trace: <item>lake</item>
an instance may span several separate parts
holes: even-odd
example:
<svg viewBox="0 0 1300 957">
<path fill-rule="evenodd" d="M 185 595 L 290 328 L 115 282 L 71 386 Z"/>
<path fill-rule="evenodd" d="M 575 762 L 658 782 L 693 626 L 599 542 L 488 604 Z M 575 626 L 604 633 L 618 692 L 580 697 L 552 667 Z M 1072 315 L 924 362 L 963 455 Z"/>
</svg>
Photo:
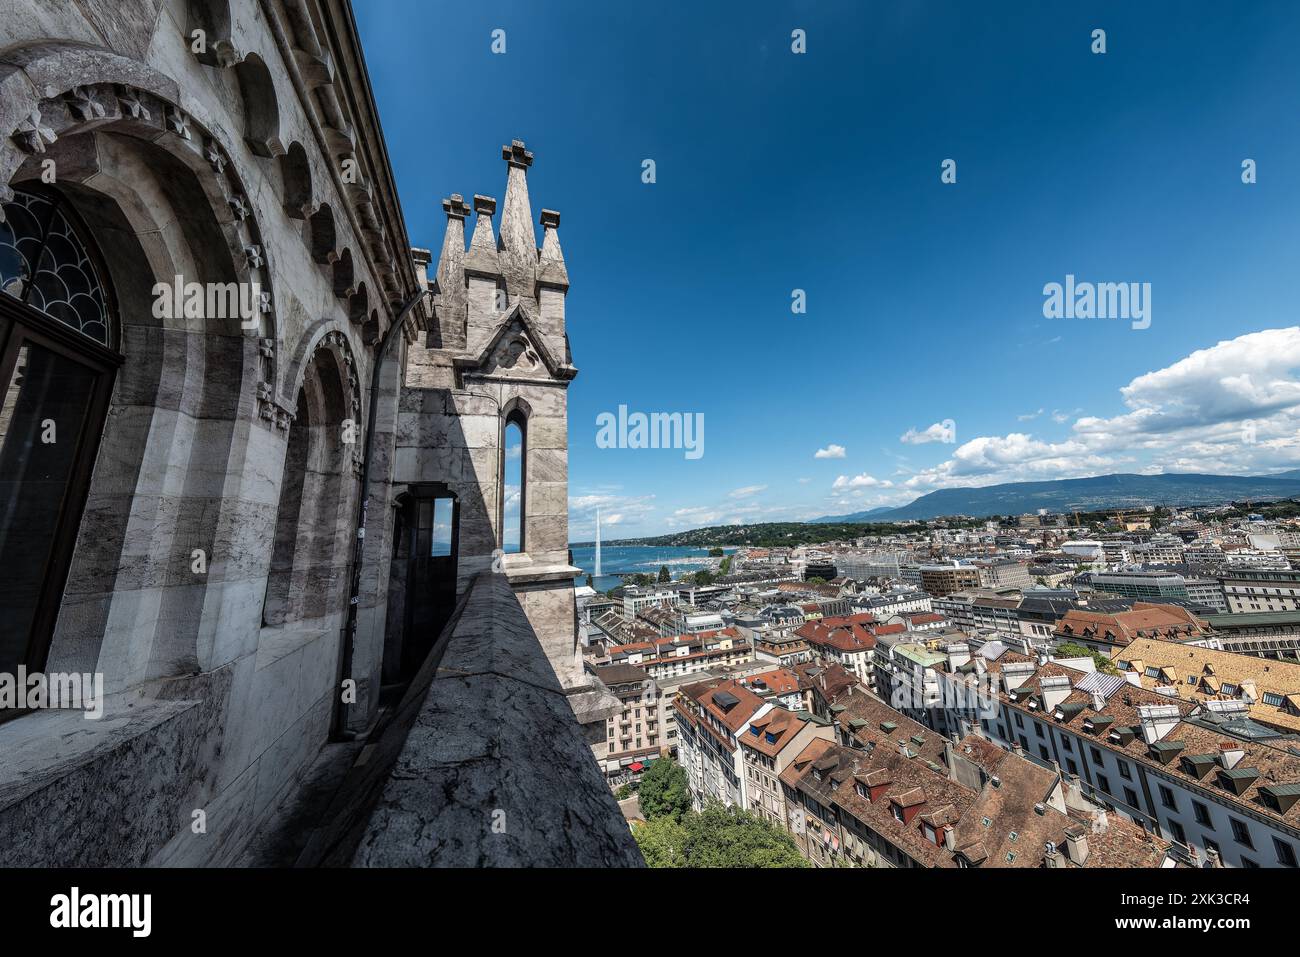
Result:
<svg viewBox="0 0 1300 957">
<path fill-rule="evenodd" d="M 703 569 L 716 567 L 717 559 L 708 559 L 708 549 L 653 546 L 622 546 L 602 545 L 602 577 L 595 580 L 594 587 L 601 593 L 622 584 L 621 574 L 657 574 L 661 566 L 667 565 L 674 578 Z M 594 572 L 594 546 L 572 547 L 573 564 L 584 571 L 577 581 L 583 584 L 586 575 Z M 736 549 L 728 548 L 726 552 L 731 555 Z"/>
</svg>

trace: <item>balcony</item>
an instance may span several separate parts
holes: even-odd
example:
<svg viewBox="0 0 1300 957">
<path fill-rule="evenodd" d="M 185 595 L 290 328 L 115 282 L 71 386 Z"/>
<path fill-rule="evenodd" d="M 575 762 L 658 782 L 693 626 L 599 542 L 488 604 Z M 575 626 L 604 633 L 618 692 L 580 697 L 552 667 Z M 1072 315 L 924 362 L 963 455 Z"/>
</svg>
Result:
<svg viewBox="0 0 1300 957">
<path fill-rule="evenodd" d="M 371 867 L 639 867 L 645 865 L 574 712 L 573 700 L 599 690 L 587 688 L 566 695 L 505 576 L 482 572 L 472 583 L 398 708 L 388 730 L 373 744 L 372 754 L 357 761 L 334 803 L 346 810 L 314 836 L 306 857 L 314 863 Z M 604 713 L 595 726 L 604 732 Z"/>
</svg>

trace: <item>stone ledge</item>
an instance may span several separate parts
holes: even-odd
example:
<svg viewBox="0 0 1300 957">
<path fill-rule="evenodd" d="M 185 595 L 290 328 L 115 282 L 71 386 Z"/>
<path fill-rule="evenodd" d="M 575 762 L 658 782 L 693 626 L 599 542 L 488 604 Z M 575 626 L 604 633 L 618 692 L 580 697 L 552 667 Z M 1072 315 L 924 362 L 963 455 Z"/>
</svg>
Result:
<svg viewBox="0 0 1300 957">
<path fill-rule="evenodd" d="M 617 804 L 601 774 L 571 706 L 505 576 L 482 573 L 473 581 L 462 612 L 445 640 L 445 651 L 412 727 L 388 777 L 351 862 L 356 866 L 478 867 L 488 866 L 639 867 L 643 862 Z"/>
<path fill-rule="evenodd" d="M 567 564 L 555 564 L 547 565 L 524 562 L 512 564 L 507 562 L 504 569 L 505 575 L 512 585 L 561 581 L 571 581 L 581 573 L 581 569 Z"/>
<path fill-rule="evenodd" d="M 103 719 L 87 720 L 78 712 L 44 711 L 18 717 L 0 727 L 0 867 L 60 866 L 65 867 L 141 866 L 151 855 L 185 825 L 195 801 L 202 741 L 212 733 L 212 706 L 201 701 L 144 699 L 124 694 L 108 701 Z"/>
</svg>

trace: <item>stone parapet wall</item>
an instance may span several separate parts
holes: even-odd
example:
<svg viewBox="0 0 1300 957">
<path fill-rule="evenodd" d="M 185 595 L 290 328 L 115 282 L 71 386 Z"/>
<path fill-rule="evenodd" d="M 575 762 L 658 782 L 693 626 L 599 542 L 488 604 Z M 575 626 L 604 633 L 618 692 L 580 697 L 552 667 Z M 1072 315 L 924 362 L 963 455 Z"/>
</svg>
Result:
<svg viewBox="0 0 1300 957">
<path fill-rule="evenodd" d="M 381 794 L 351 863 L 356 866 L 477 867 L 481 866 L 636 867 L 644 865 L 628 827 L 596 763 L 589 744 L 518 599 L 504 575 L 482 573 L 473 582 L 460 614 L 440 640 L 444 645 L 426 696 Z"/>
</svg>

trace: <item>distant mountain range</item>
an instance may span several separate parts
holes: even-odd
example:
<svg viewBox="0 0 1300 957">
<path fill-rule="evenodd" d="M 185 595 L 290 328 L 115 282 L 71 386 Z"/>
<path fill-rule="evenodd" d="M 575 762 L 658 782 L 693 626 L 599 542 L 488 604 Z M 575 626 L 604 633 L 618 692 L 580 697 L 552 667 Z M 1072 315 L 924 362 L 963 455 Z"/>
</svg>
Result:
<svg viewBox="0 0 1300 957">
<path fill-rule="evenodd" d="M 922 496 L 907 505 L 895 508 L 879 507 L 851 514 L 813 519 L 813 523 L 882 522 L 961 515 L 976 517 L 1033 513 L 1042 508 L 1055 513 L 1162 505 L 1206 505 L 1245 500 L 1300 497 L 1300 468 L 1276 475 L 1263 477 L 1186 474 L 1141 475 L 1116 473 L 1087 478 L 999 484 L 977 488 L 943 489 Z"/>
</svg>

